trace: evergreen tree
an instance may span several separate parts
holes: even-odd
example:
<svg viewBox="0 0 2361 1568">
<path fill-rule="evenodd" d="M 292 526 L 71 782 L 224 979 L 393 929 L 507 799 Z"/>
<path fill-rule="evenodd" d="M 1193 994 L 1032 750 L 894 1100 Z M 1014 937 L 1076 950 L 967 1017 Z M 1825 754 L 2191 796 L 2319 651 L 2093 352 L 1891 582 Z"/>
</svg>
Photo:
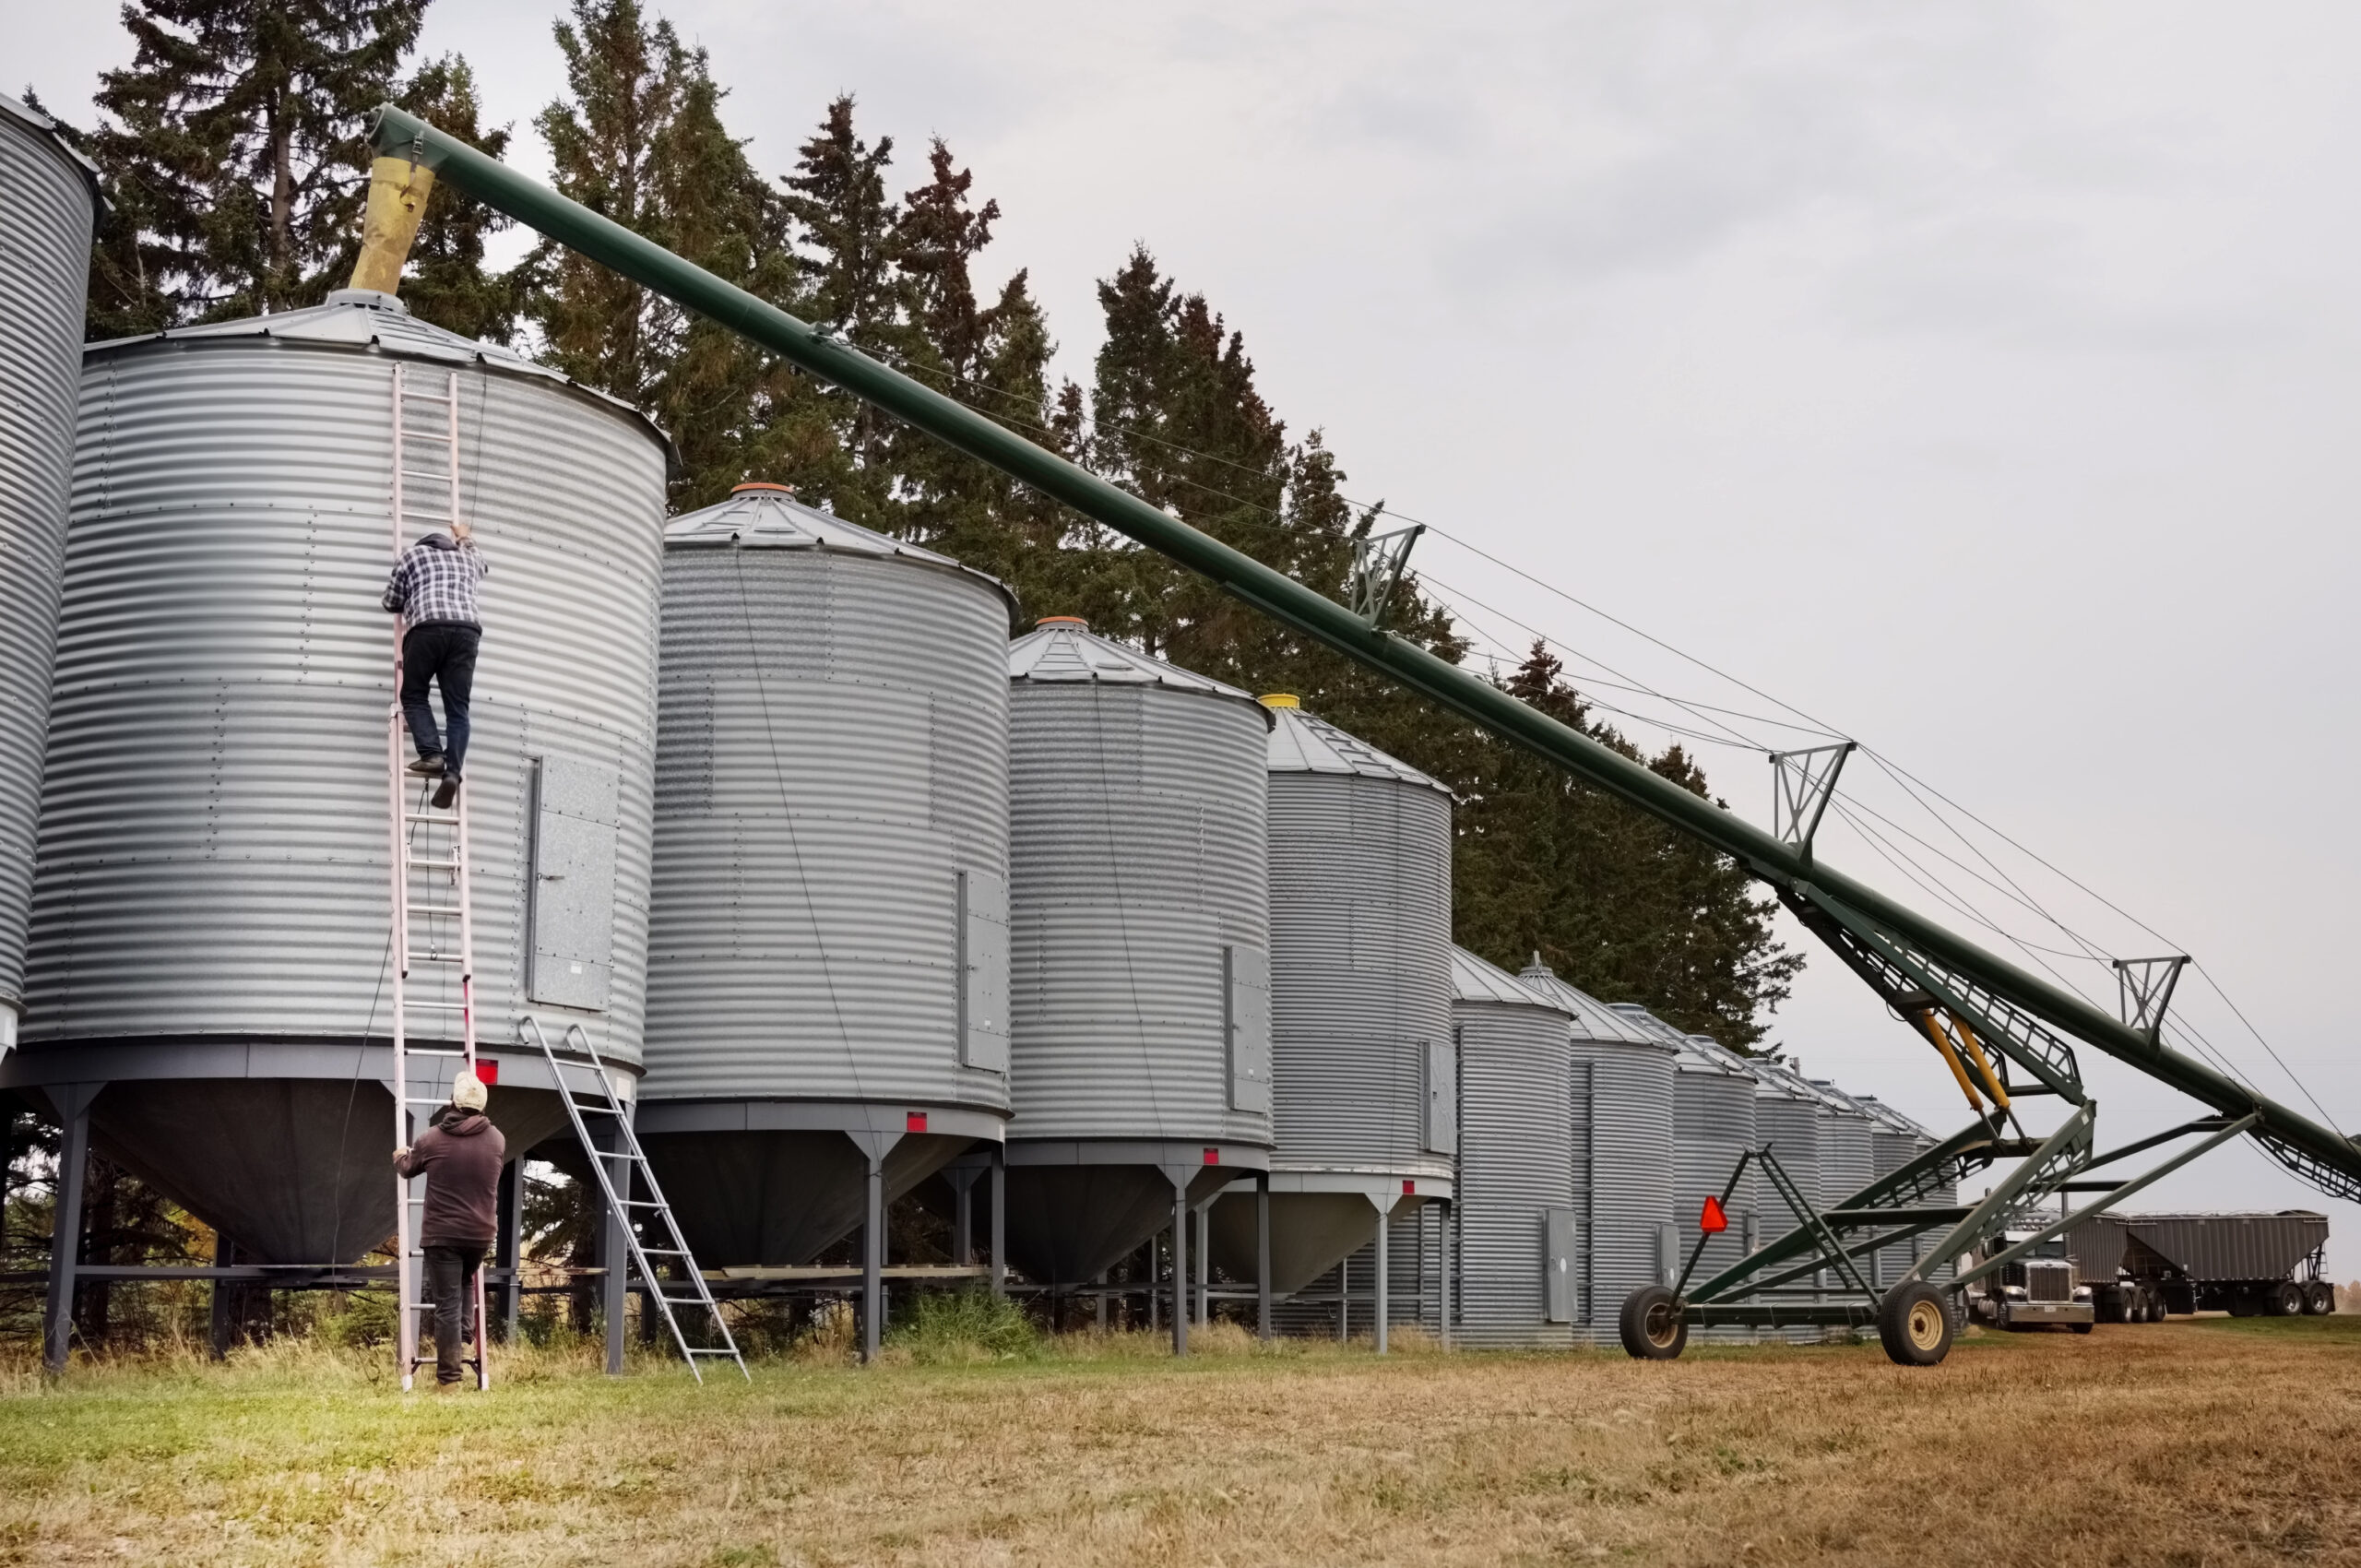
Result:
<svg viewBox="0 0 2361 1568">
<path fill-rule="evenodd" d="M 514 221 L 447 183 L 434 189 L 411 249 L 400 293 L 415 315 L 470 339 L 503 343 L 512 341 L 525 300 L 526 268 L 504 274 L 484 270 L 485 237 L 510 228 Z M 396 100 L 401 107 L 496 159 L 505 156 L 512 137 L 507 126 L 485 127 L 480 124 L 481 106 L 474 74 L 463 58 L 454 53 L 421 65 Z"/>
<path fill-rule="evenodd" d="M 898 267 L 902 211 L 886 192 L 894 142 L 887 137 L 871 145 L 859 136 L 853 121 L 854 101 L 848 94 L 833 101 L 814 135 L 801 147 L 794 172 L 783 177 L 786 210 L 795 225 L 811 283 L 803 315 L 865 352 L 902 366 L 922 341 L 908 325 L 909 281 Z M 919 438 L 856 398 L 832 387 L 820 391 L 842 460 L 801 481 L 807 500 L 828 503 L 836 513 L 862 526 L 897 534 L 907 531 L 897 481 L 899 465 L 911 459 Z"/>
<path fill-rule="evenodd" d="M 707 55 L 683 47 L 669 21 L 649 19 L 635 0 L 575 0 L 571 18 L 554 28 L 567 67 L 569 96 L 549 105 L 537 121 L 552 150 L 559 191 L 722 278 L 792 310 L 803 309 L 783 203 L 767 190 L 719 119 L 723 90 L 712 80 Z M 682 508 L 710 504 L 741 481 L 836 468 L 834 442 L 813 386 L 737 337 L 552 242 L 536 251 L 528 310 L 544 335 L 544 358 L 576 379 L 640 407 L 671 434 L 683 458 L 672 497 Z"/>
<path fill-rule="evenodd" d="M 96 101 L 107 117 L 89 144 L 117 200 L 121 239 L 102 248 L 91 279 L 90 332 L 101 337 L 314 303 L 349 275 L 359 240 L 370 155 L 362 135 L 366 112 L 393 94 L 400 63 L 417 39 L 426 0 L 128 0 L 122 17 L 136 45 L 131 65 L 103 73 Z"/>
<path fill-rule="evenodd" d="M 1457 935 L 1463 944 L 1513 970 L 1536 953 L 1564 978 L 1608 1001 L 1638 1001 L 1677 1026 L 1743 1049 L 1760 1040 L 1804 961 L 1773 939 L 1772 907 L 1729 858 L 1518 748 L 1470 730 L 1465 742 L 1469 776 L 1458 817 L 1454 875 Z M 1525 662 L 1501 684 L 1511 694 L 1703 797 L 1710 798 L 1704 774 L 1679 745 L 1647 759 L 1614 729 L 1596 721 L 1546 646 L 1537 642 Z"/>
</svg>

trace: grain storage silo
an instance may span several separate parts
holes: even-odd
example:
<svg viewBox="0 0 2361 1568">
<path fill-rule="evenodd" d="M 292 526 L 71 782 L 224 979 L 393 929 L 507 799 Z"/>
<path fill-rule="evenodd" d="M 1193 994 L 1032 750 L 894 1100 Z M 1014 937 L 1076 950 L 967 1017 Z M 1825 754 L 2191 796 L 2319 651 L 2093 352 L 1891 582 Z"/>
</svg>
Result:
<svg viewBox="0 0 2361 1568">
<path fill-rule="evenodd" d="M 1301 709 L 1293 696 L 1263 697 L 1272 719 L 1268 740 L 1275 1140 L 1271 1179 L 1272 1290 L 1283 1296 L 1302 1289 L 1372 1237 L 1380 1213 L 1451 1195 L 1454 1135 L 1450 958 L 1452 799 L 1447 787 Z M 1237 1279 L 1255 1276 L 1253 1200 L 1234 1194 L 1213 1206 L 1213 1261 Z"/>
<path fill-rule="evenodd" d="M 1704 1236 L 1704 1246 L 1690 1279 L 1700 1285 L 1742 1259 L 1748 1251 L 1747 1235 L 1755 1219 L 1756 1188 L 1751 1162 L 1740 1175 L 1739 1159 L 1756 1140 L 1755 1079 L 1708 1037 L 1686 1035 L 1636 1004 L 1616 1004 L 1615 1011 L 1675 1050 L 1673 1205 L 1682 1265 Z M 1726 1229 L 1708 1237 L 1700 1228 L 1707 1196 L 1719 1200 L 1736 1175 L 1738 1180 L 1725 1206 Z"/>
<path fill-rule="evenodd" d="M 1472 953 L 1453 950 L 1453 1006 L 1460 1078 L 1460 1148 L 1456 1198 L 1453 1338 L 1471 1345 L 1508 1347 L 1567 1346 L 1574 1342 L 1582 1281 L 1572 1119 L 1573 1062 L 1570 1012 Z"/>
<path fill-rule="evenodd" d="M 1880 1179 L 1900 1170 L 1933 1144 L 1925 1129 L 1874 1096 L 1857 1096 L 1854 1100 L 1872 1120 L 1871 1146 L 1874 1176 Z M 1882 1249 L 1876 1254 L 1880 1285 L 1895 1281 L 1930 1241 L 1924 1236 Z M 1948 1191 L 1919 1200 L 1928 1206 L 1951 1202 Z"/>
<path fill-rule="evenodd" d="M 92 229 L 101 206 L 93 167 L 61 140 L 52 122 L 15 100 L 0 96 L 0 652 L 8 675 L 0 684 L 0 1057 L 16 1045 L 24 1004 L 24 959 L 74 447 L 74 428 Z"/>
<path fill-rule="evenodd" d="M 1573 1082 L 1573 1143 L 1581 1226 L 1576 1262 L 1582 1283 L 1578 1318 L 1584 1341 L 1612 1342 L 1623 1301 L 1647 1284 L 1670 1283 L 1677 1275 L 1679 1239 L 1673 1208 L 1675 1050 L 1607 1004 L 1559 979 L 1536 956 L 1517 980 L 1570 1014 Z"/>
<path fill-rule="evenodd" d="M 753 484 L 666 526 L 647 1050 L 638 1123 L 650 1159 L 701 1264 L 800 1265 L 863 1221 L 871 1155 L 877 1155 L 888 1199 L 917 1184 L 977 1139 L 998 1141 L 1008 1111 L 1008 693 L 1004 647 L 1013 599 L 998 582 L 956 563 L 796 503 L 782 486 Z"/>
<path fill-rule="evenodd" d="M 1010 1260 L 1038 1283 L 1070 1285 L 1092 1281 L 1172 1219 L 1177 1190 L 1201 1204 L 1228 1181 L 1267 1168 L 1271 1140 L 1270 944 L 1265 715 L 1251 695 L 1092 634 L 1080 619 L 1053 616 L 1007 647 L 1011 719 L 1011 1057 L 1006 1233 Z"/>
<path fill-rule="evenodd" d="M 1869 1114 L 1828 1080 L 1812 1080 L 1812 1087 L 1821 1092 L 1819 1206 L 1824 1209 L 1838 1206 L 1874 1180 L 1873 1121 Z"/>
<path fill-rule="evenodd" d="M 1821 1096 L 1776 1058 L 1761 1058 L 1756 1061 L 1758 1135 L 1789 1182 L 1809 1204 L 1819 1206 Z M 1767 1173 L 1759 1187 L 1761 1238 L 1767 1244 L 1804 1223 Z"/>
<path fill-rule="evenodd" d="M 394 623 L 379 605 L 391 559 L 392 395 L 398 369 L 413 398 L 457 394 L 460 503 L 490 562 L 468 773 L 479 1038 L 502 1069 L 491 1111 L 518 1151 L 564 1124 L 539 1055 L 508 1051 L 519 1014 L 585 1026 L 611 1061 L 637 1069 L 642 1021 L 665 439 L 637 413 L 516 355 L 418 322 L 391 295 L 344 290 L 321 306 L 90 346 L 86 351 L 29 962 L 26 1046 L 8 1065 L 15 1083 L 105 1085 L 89 1107 L 94 1141 L 265 1262 L 351 1261 L 394 1229 L 386 1156 L 390 961 L 388 753 Z M 411 1013 L 413 1036 L 456 1035 L 456 1014 Z M 445 403 L 411 409 L 412 433 L 449 429 Z M 447 444 L 410 457 L 431 473 L 448 465 Z"/>
</svg>

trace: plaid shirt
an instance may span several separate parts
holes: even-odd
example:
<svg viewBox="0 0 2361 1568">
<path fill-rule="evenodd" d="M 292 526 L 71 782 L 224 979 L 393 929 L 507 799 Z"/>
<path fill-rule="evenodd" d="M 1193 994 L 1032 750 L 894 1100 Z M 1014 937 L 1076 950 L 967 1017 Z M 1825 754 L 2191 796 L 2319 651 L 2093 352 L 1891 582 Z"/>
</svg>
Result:
<svg viewBox="0 0 2361 1568">
<path fill-rule="evenodd" d="M 481 625 L 477 587 L 489 571 L 488 564 L 471 541 L 456 547 L 445 535 L 428 535 L 401 552 L 381 602 L 386 611 L 403 615 L 409 626 L 434 622 Z"/>
</svg>

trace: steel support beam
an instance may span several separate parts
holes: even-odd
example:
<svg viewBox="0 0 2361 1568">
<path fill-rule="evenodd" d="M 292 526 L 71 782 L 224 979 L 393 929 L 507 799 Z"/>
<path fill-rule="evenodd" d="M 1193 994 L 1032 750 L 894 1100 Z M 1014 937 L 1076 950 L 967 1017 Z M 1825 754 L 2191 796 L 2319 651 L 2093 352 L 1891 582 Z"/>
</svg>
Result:
<svg viewBox="0 0 2361 1568">
<path fill-rule="evenodd" d="M 1274 1304 L 1271 1285 L 1271 1195 L 1269 1172 L 1265 1170 L 1257 1173 L 1255 1196 L 1257 1264 L 1256 1285 L 1257 1335 L 1264 1341 L 1271 1341 L 1275 1333 Z"/>
<path fill-rule="evenodd" d="M 43 1371 L 51 1378 L 64 1373 L 70 1351 L 77 1267 L 81 1260 L 83 1215 L 90 1146 L 89 1105 L 105 1087 L 104 1083 L 57 1085 L 47 1091 L 59 1114 L 62 1131 L 55 1200 L 53 1212 L 51 1260 L 44 1313 Z"/>
</svg>

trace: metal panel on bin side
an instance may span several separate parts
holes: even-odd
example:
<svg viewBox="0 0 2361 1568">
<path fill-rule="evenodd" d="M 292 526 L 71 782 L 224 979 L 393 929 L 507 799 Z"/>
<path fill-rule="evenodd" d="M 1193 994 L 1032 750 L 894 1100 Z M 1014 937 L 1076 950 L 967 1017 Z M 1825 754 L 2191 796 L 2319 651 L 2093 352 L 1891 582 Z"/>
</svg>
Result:
<svg viewBox="0 0 2361 1568">
<path fill-rule="evenodd" d="M 1546 1301 L 1544 1313 L 1548 1323 L 1570 1324 L 1575 1322 L 1578 1310 L 1575 1268 L 1577 1243 L 1577 1214 L 1572 1208 L 1551 1208 L 1545 1212 L 1546 1242 L 1545 1254 Z"/>
<path fill-rule="evenodd" d="M 614 769 L 564 757 L 538 758 L 530 925 L 532 950 L 528 995 L 538 1002 L 599 1012 L 607 1007 L 611 981 L 620 781 Z"/>
<path fill-rule="evenodd" d="M 1268 954 L 1262 946 L 1234 945 L 1224 949 L 1229 980 L 1230 1016 L 1227 1027 L 1230 1043 L 1231 1108 L 1267 1116 L 1273 1105 Z"/>
<path fill-rule="evenodd" d="M 971 1068 L 1005 1074 L 1010 1063 L 1009 1022 L 1006 992 L 1010 967 L 1009 894 L 1007 880 L 989 871 L 958 873 L 964 944 L 961 958 L 964 986 L 961 1022 L 964 1062 Z"/>
<path fill-rule="evenodd" d="M 27 921 L 33 879 L 42 766 L 68 511 L 89 249 L 98 205 L 90 166 L 60 140 L 51 121 L 13 100 L 0 97 L 0 654 L 6 674 L 0 682 L 0 1051 L 13 1043 L 22 1001 Z"/>
</svg>

